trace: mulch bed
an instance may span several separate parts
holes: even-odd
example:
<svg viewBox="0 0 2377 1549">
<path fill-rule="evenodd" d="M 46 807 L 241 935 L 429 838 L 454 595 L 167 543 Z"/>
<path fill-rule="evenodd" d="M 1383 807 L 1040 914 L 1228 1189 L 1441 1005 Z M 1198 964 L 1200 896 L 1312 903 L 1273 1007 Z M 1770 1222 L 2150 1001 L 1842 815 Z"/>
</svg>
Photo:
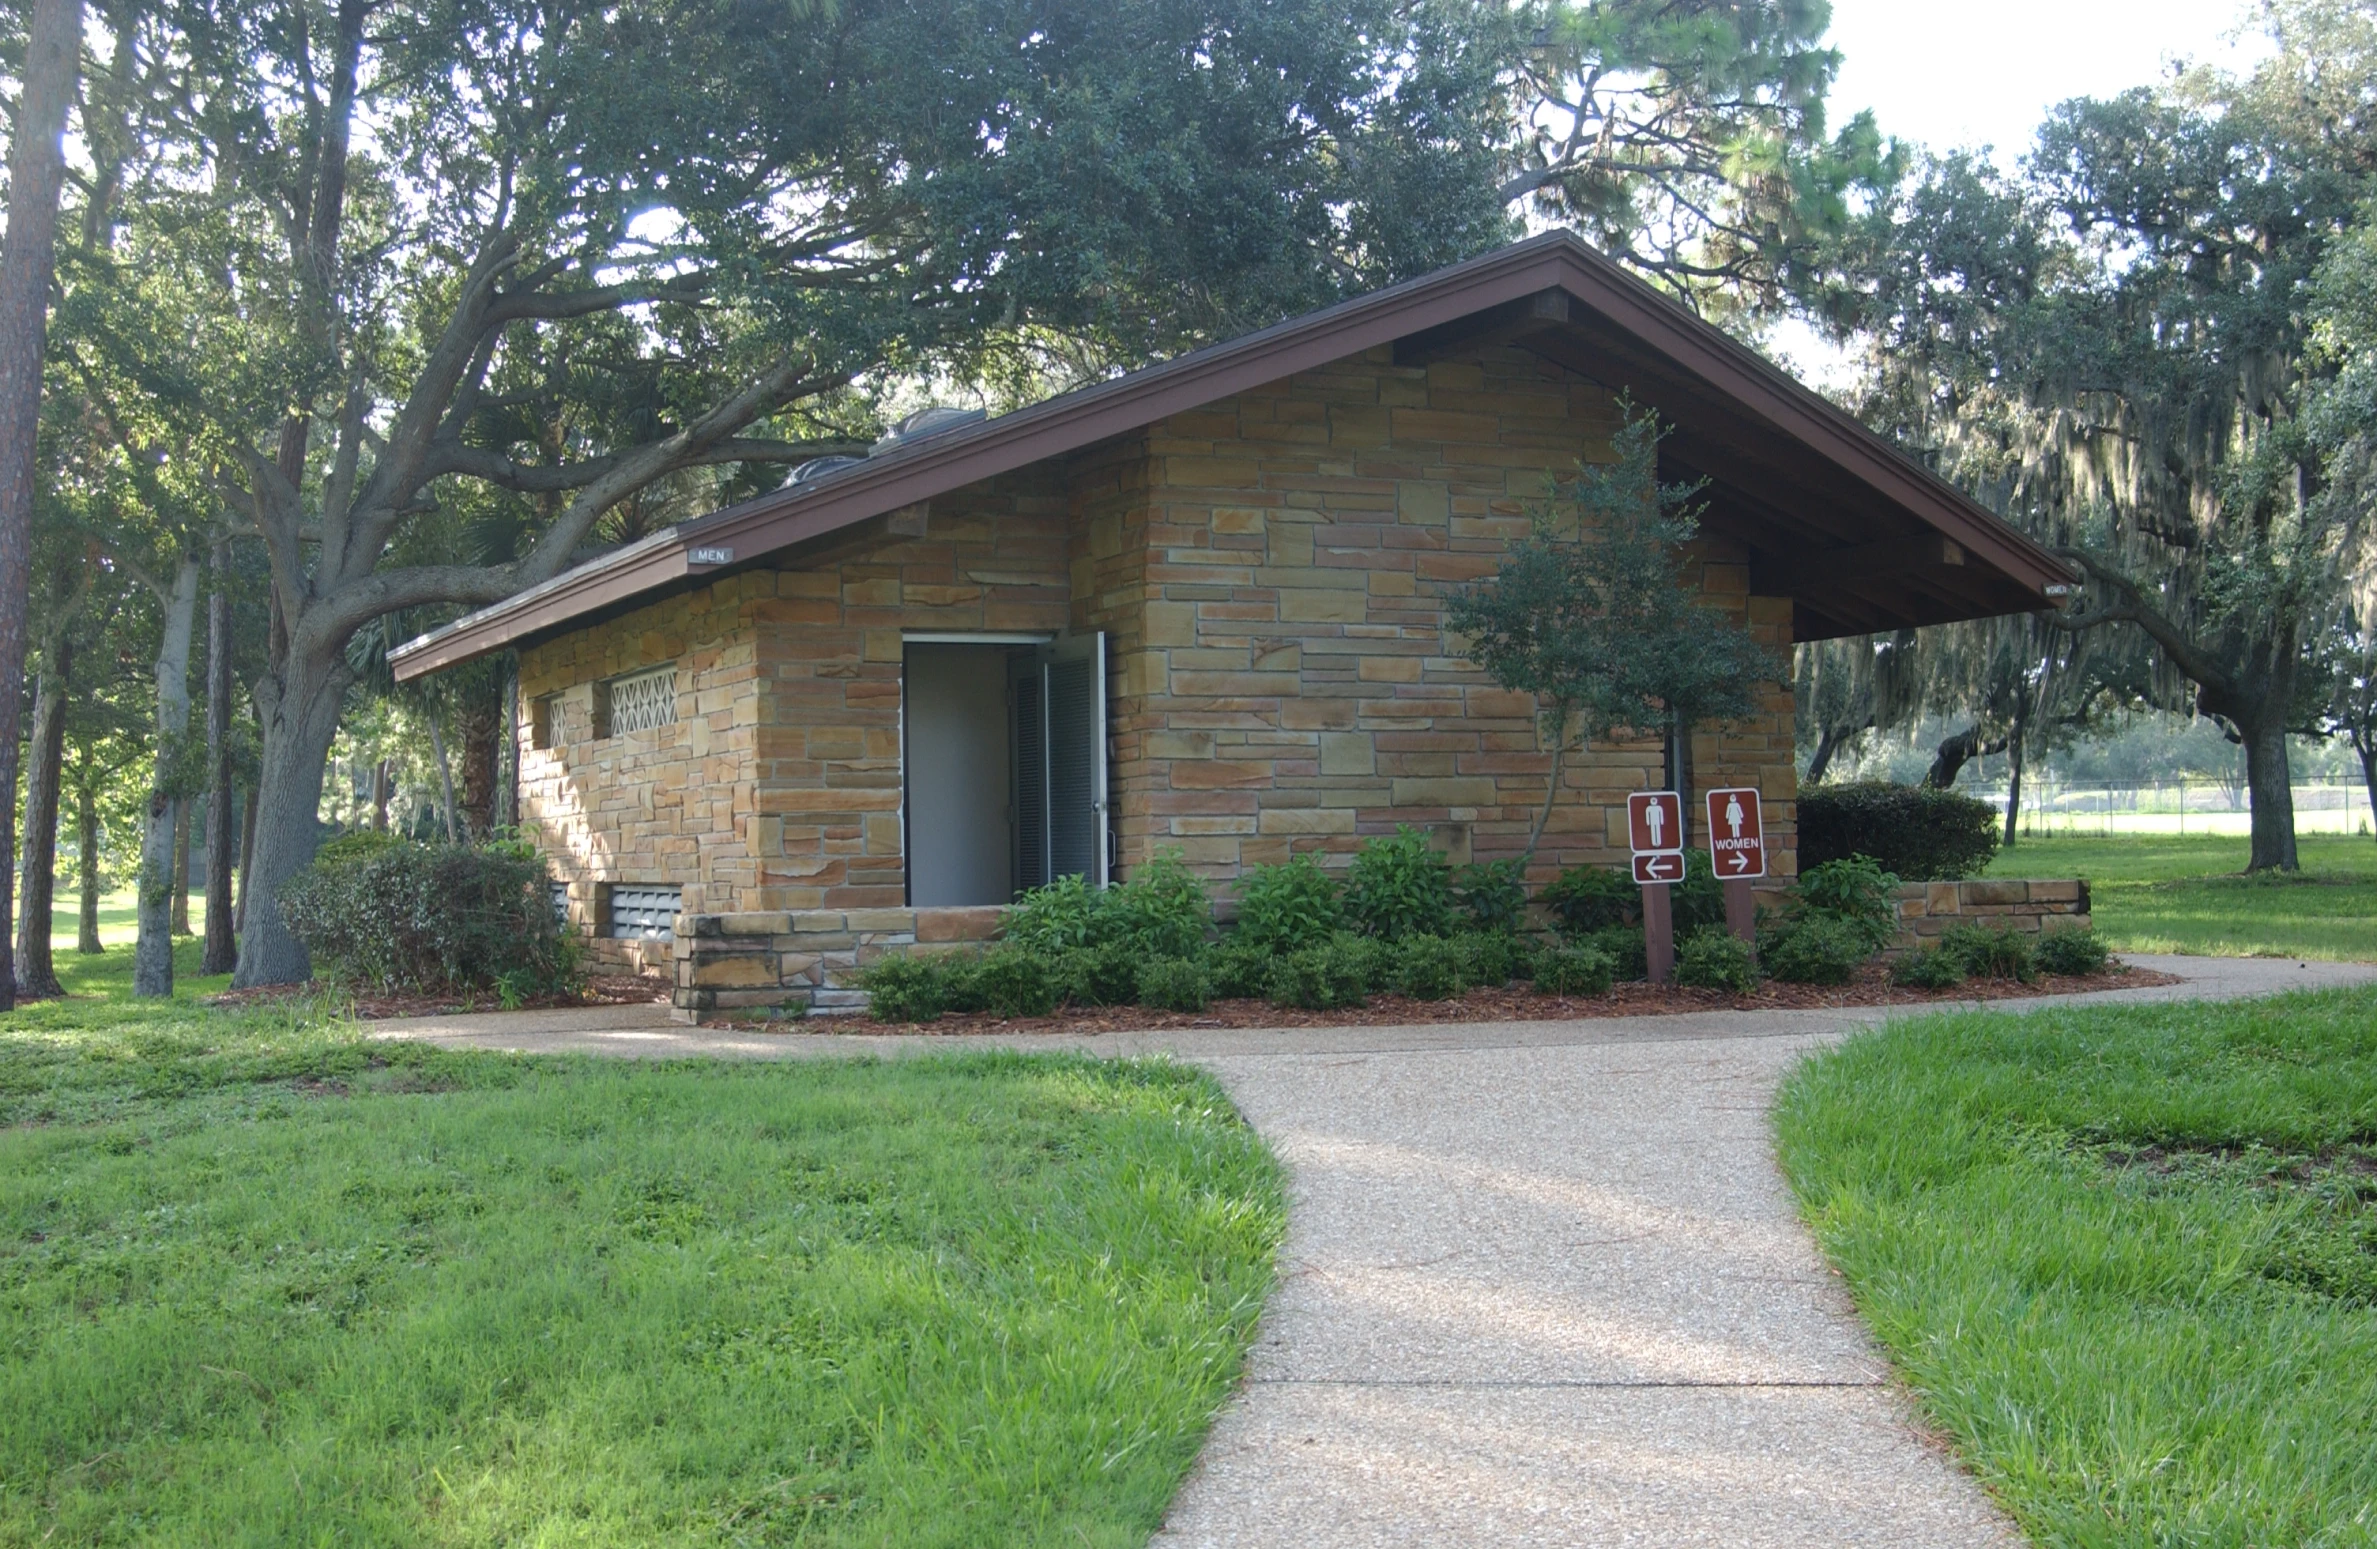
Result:
<svg viewBox="0 0 2377 1549">
<path fill-rule="evenodd" d="M 2027 985 L 2013 980 L 1972 979 L 1950 990 L 1927 991 L 1890 984 L 1885 964 L 1862 967 L 1854 981 L 1837 987 L 1766 982 L 1752 995 L 1635 982 L 1618 984 L 1599 997 L 1549 997 L 1522 985 L 1469 991 L 1458 997 L 1430 1002 L 1392 995 L 1373 996 L 1365 1007 L 1320 1011 L 1280 1008 L 1260 999 L 1217 1000 L 1201 1013 L 1169 1012 L 1134 1006 L 1069 1010 L 1044 1018 L 1004 1019 L 985 1013 L 945 1016 L 931 1023 L 891 1024 L 836 1017 L 836 1031 L 950 1036 L 1027 1033 L 1076 1034 L 1193 1028 L 1272 1028 L 1586 1019 L 1721 1010 L 1787 1010 L 1884 1005 L 1946 1005 L 2179 983 L 2179 976 L 2120 964 L 2100 974 L 2077 976 L 2042 975 Z M 704 1018 L 703 1026 L 738 1030 L 816 1028 L 819 1024 L 750 1017 Z"/>
<path fill-rule="evenodd" d="M 352 1016 L 367 1021 L 507 1010 L 492 991 L 460 995 L 392 992 L 370 992 L 353 996 Z M 670 988 L 664 980 L 630 975 L 599 975 L 591 977 L 579 995 L 533 997 L 507 1009 L 531 1010 L 666 1003 Z M 298 985 L 270 985 L 230 991 L 207 999 L 206 1004 L 229 1008 L 242 1008 L 338 993 L 334 988 L 316 981 Z"/>
</svg>

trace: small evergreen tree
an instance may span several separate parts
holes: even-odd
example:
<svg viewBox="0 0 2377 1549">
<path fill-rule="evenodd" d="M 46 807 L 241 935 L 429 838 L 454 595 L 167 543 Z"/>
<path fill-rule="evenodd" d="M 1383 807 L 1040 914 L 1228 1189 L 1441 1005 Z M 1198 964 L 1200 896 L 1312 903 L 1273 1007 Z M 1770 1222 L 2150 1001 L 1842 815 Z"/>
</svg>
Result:
<svg viewBox="0 0 2377 1549">
<path fill-rule="evenodd" d="M 1778 678 L 1778 664 L 1739 621 L 1699 602 L 1680 582 L 1681 549 L 1698 534 L 1697 485 L 1661 484 L 1657 474 L 1658 421 L 1624 400 L 1613 462 L 1580 464 L 1574 481 L 1556 482 L 1535 512 L 1532 534 L 1513 546 L 1498 573 L 1449 596 L 1447 622 L 1470 641 L 1467 655 L 1505 688 L 1532 694 L 1551 761 L 1546 798 L 1527 843 L 1530 858 L 1540 842 L 1559 789 L 1567 753 L 1621 728 L 1673 728 L 1686 738 L 1695 724 L 1748 714 L 1758 683 Z"/>
</svg>

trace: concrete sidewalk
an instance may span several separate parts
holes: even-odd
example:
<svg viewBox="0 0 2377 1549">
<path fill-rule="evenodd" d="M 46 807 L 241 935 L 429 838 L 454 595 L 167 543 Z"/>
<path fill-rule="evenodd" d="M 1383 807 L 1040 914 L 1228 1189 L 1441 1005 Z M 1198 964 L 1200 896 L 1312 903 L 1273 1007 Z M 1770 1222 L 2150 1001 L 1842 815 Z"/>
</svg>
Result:
<svg viewBox="0 0 2377 1549">
<path fill-rule="evenodd" d="M 1925 1437 L 1797 1217 L 1772 1158 L 1766 1113 L 1777 1083 L 1799 1054 L 1902 1007 L 1451 1026 L 1181 1032 L 999 1041 L 1108 1054 L 1171 1053 L 1211 1068 L 1290 1168 L 1292 1212 L 1280 1286 L 1266 1312 L 1244 1391 L 1224 1414 L 1157 1542 L 1159 1546 L 1585 1545 L 1991 1545 L 2019 1540 L 1942 1447 Z M 667 1024 L 663 1007 L 383 1025 L 382 1033 L 473 1046 L 636 1055 L 800 1056 L 947 1051 L 955 1040 L 830 1034 L 721 1034 Z M 2210 999 L 2377 979 L 2377 966 L 2141 957 L 2188 983 L 2052 1001 Z"/>
</svg>

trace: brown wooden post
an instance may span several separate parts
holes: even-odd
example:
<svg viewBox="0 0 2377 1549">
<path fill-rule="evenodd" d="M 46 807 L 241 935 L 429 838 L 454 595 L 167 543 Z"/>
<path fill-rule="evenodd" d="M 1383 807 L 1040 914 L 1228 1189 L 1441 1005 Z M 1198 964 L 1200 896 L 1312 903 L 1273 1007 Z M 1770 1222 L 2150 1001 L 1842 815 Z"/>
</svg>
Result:
<svg viewBox="0 0 2377 1549">
<path fill-rule="evenodd" d="M 1656 985 L 1671 982 L 1674 966 L 1674 941 L 1669 884 L 1649 883 L 1641 887 L 1644 920 L 1648 979 Z"/>
<path fill-rule="evenodd" d="M 1752 882 L 1746 879 L 1729 879 L 1722 884 L 1727 926 L 1729 930 L 1752 949 L 1754 959 L 1756 946 L 1756 906 Z"/>
</svg>

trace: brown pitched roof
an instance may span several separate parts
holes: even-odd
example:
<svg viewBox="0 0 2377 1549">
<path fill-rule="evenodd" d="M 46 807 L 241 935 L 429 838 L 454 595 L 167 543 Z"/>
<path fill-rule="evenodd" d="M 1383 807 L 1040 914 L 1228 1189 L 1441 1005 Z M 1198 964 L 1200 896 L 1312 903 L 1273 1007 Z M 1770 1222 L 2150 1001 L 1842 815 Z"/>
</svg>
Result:
<svg viewBox="0 0 2377 1549">
<path fill-rule="evenodd" d="M 1754 593 L 1794 597 L 1796 638 L 1811 639 L 2049 607 L 2047 588 L 2070 580 L 2066 566 L 1815 393 L 1566 233 L 1553 233 L 997 418 L 915 442 L 817 480 L 715 512 L 595 559 L 403 646 L 390 657 L 400 680 L 456 664 L 675 583 L 679 584 L 1261 385 L 1390 343 L 1409 361 L 1488 338 L 1528 349 L 1654 407 L 1671 428 L 1661 453 L 1675 473 L 1708 479 L 1706 526 L 1752 548 Z"/>
</svg>

